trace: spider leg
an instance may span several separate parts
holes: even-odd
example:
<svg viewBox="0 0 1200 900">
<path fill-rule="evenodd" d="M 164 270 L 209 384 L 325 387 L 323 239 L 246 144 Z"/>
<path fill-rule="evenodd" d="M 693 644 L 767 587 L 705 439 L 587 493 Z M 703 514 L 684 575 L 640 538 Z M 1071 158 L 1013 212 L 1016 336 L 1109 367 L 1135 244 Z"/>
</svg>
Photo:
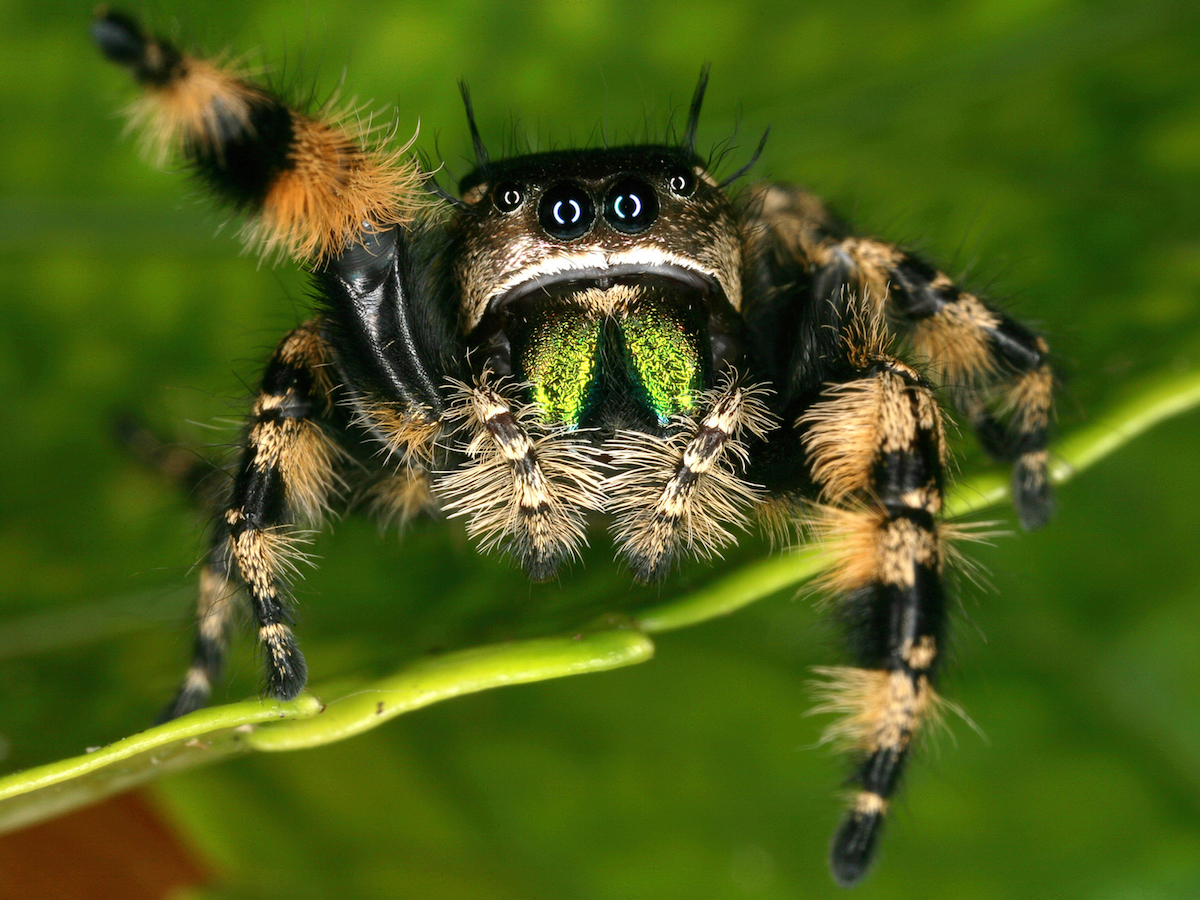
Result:
<svg viewBox="0 0 1200 900">
<path fill-rule="evenodd" d="M 418 213 L 432 203 L 419 165 L 405 156 L 406 146 L 388 151 L 355 110 L 303 112 L 219 62 L 198 58 L 147 32 L 130 16 L 102 9 L 93 23 L 92 36 L 106 57 L 129 70 L 143 92 L 131 110 L 131 123 L 161 162 L 178 154 L 216 197 L 247 216 L 245 238 L 264 252 L 280 251 L 310 264 L 324 320 L 290 335 L 269 365 L 252 416 L 243 461 L 204 572 L 195 665 L 170 714 L 177 715 L 203 703 L 223 654 L 230 604 L 222 601 L 235 582 L 248 588 L 266 655 L 268 691 L 279 698 L 293 697 L 305 684 L 304 663 L 285 620 L 282 577 L 295 557 L 293 521 L 318 518 L 336 484 L 334 444 L 325 437 L 329 416 L 319 423 L 316 407 L 330 408 L 330 379 L 339 381 L 338 399 L 389 458 L 407 471 L 429 470 L 430 451 L 441 429 L 446 377 L 460 373 L 465 355 L 454 307 L 447 303 L 432 262 L 442 247 L 437 232 Z M 404 497 L 393 488 L 383 502 L 382 515 L 406 515 L 420 496 Z"/>
<path fill-rule="evenodd" d="M 226 505 L 217 518 L 207 563 L 201 570 L 197 633 L 193 663 L 177 696 L 163 716 L 171 719 L 204 705 L 220 670 L 234 605 L 230 600 L 240 584 L 246 587 L 264 655 L 267 693 L 280 700 L 294 699 L 306 682 L 306 664 L 287 623 L 285 575 L 294 569 L 296 556 L 294 522 L 319 522 L 339 488 L 336 466 L 340 453 L 317 420 L 330 410 L 333 387 L 329 379 L 328 349 L 321 335 L 319 319 L 293 330 L 278 346 L 265 371 L 260 391 L 251 412 L 247 439 Z"/>
<path fill-rule="evenodd" d="M 361 125 L 355 110 L 314 117 L 291 108 L 274 94 L 214 62 L 186 54 L 164 39 L 147 34 L 129 15 L 103 9 L 92 24 L 92 37 L 109 60 L 128 69 L 144 93 L 131 110 L 131 120 L 160 162 L 180 152 L 203 182 L 226 202 L 251 217 L 245 232 L 247 239 L 267 252 L 276 250 L 301 259 L 328 259 L 352 244 L 363 229 L 378 231 L 409 221 L 424 204 L 423 177 L 416 163 L 403 157 L 406 147 L 392 152 L 371 145 L 370 127 Z"/>
<path fill-rule="evenodd" d="M 373 484 L 369 491 L 367 505 L 368 514 L 376 519 L 382 532 L 394 525 L 402 532 L 410 522 L 422 514 L 435 515 L 441 510 L 432 492 L 433 484 L 431 472 L 422 465 L 414 462 L 402 466 L 398 472 L 386 475 Z"/>
<path fill-rule="evenodd" d="M 196 635 L 194 639 L 192 662 L 175 697 L 157 718 L 159 723 L 171 720 L 205 706 L 210 698 L 213 686 L 220 676 L 228 644 L 228 636 L 239 590 L 229 571 L 228 530 L 218 521 L 206 563 L 200 569 L 196 622 Z"/>
<path fill-rule="evenodd" d="M 396 406 L 405 420 L 433 429 L 443 409 L 441 389 L 446 375 L 457 372 L 465 355 L 454 309 L 445 303 L 432 262 L 441 245 L 419 213 L 433 204 L 419 165 L 405 155 L 408 148 L 386 149 L 387 133 L 375 139 L 368 115 L 364 124 L 355 109 L 302 113 L 271 92 L 218 63 L 188 55 L 164 39 L 146 33 L 132 17 L 102 8 L 92 27 L 93 40 L 110 60 L 128 69 L 144 91 L 130 111 L 131 121 L 161 161 L 179 153 L 214 195 L 248 216 L 244 236 L 265 253 L 277 250 L 311 264 L 341 379 Z"/>
<path fill-rule="evenodd" d="M 736 540 L 728 526 L 745 526 L 747 509 L 760 499 L 760 492 L 743 476 L 748 460 L 745 437 L 763 438 L 777 423 L 762 401 L 763 390 L 745 387 L 729 376 L 717 388 L 706 393 L 702 401 L 703 418 L 685 418 L 681 429 L 667 439 L 641 432 L 625 432 L 603 446 L 619 472 L 606 481 L 605 489 L 614 518 L 612 533 L 620 553 L 639 581 L 648 582 L 662 578 L 686 551 L 708 557 Z"/>
<path fill-rule="evenodd" d="M 814 481 L 821 492 L 814 526 L 836 560 L 825 583 L 841 596 L 840 612 L 849 629 L 854 668 L 825 669 L 819 711 L 843 714 L 826 736 L 847 745 L 859 758 L 854 780 L 859 790 L 832 843 L 831 865 L 835 879 L 845 887 L 858 881 L 865 872 L 915 736 L 938 707 L 932 682 L 944 640 L 946 614 L 942 572 L 944 536 L 936 516 L 941 512 L 945 448 L 941 411 L 929 386 L 908 366 L 879 352 L 863 351 L 846 381 L 828 387 L 797 422 Z"/>
<path fill-rule="evenodd" d="M 907 336 L 917 358 L 928 362 L 929 376 L 948 391 L 955 404 L 966 413 L 986 450 L 1013 465 L 1013 497 L 1022 526 L 1031 530 L 1047 522 L 1054 504 L 1047 474 L 1047 446 L 1053 411 L 1054 378 L 1046 342 L 1029 328 L 959 286 L 929 263 L 891 244 L 872 239 L 846 235 L 844 227 L 812 195 L 788 186 L 773 185 L 759 189 L 757 200 L 772 237 L 784 251 L 809 261 L 815 298 L 834 298 L 844 311 L 850 297 L 861 297 L 879 317 Z"/>
<path fill-rule="evenodd" d="M 463 384 L 459 401 L 446 411 L 446 420 L 459 422 L 468 443 L 457 448 L 464 456 L 463 466 L 439 476 L 434 490 L 446 500 L 442 508 L 452 516 L 466 516 L 468 535 L 480 538 L 483 551 L 502 547 L 519 561 L 531 580 L 550 580 L 564 560 L 575 555 L 585 540 L 586 512 L 600 508 L 600 481 L 589 448 L 563 429 L 537 434 L 537 407 L 512 400 L 503 388 L 490 383 L 488 372 L 472 387 Z"/>
</svg>

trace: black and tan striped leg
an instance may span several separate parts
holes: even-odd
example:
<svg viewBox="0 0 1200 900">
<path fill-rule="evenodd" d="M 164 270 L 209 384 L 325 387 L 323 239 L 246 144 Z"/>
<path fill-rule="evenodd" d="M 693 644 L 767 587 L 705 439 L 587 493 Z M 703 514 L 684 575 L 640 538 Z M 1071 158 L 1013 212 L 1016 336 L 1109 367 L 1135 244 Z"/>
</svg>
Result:
<svg viewBox="0 0 1200 900">
<path fill-rule="evenodd" d="M 989 453 L 1014 464 L 1014 500 L 1023 527 L 1036 528 L 1049 519 L 1053 504 L 1047 473 L 1047 446 L 1053 411 L 1054 378 L 1045 341 L 1030 329 L 974 295 L 962 290 L 946 275 L 918 257 L 886 242 L 846 235 L 845 227 L 813 195 L 786 185 L 761 186 L 754 192 L 755 209 L 778 253 L 807 264 L 813 284 L 814 302 L 832 302 L 841 309 L 843 323 L 859 314 L 857 306 L 906 337 L 932 377 L 965 413 Z"/>
<path fill-rule="evenodd" d="M 730 528 L 746 525 L 746 511 L 762 494 L 743 475 L 749 458 L 745 441 L 750 435 L 762 439 L 778 422 L 762 402 L 763 390 L 744 386 L 728 376 L 720 386 L 702 397 L 703 419 L 683 418 L 673 435 L 663 438 L 638 432 L 624 433 L 603 445 L 619 472 L 606 481 L 607 509 L 615 515 L 612 532 L 621 556 L 641 582 L 661 579 L 685 553 L 708 557 L 736 540 Z"/>
<path fill-rule="evenodd" d="M 170 718 L 203 706 L 221 666 L 230 619 L 235 609 L 230 597 L 241 585 L 246 588 L 264 655 L 267 694 L 282 700 L 294 698 L 306 683 L 306 666 L 287 622 L 285 576 L 294 570 L 297 555 L 294 523 L 316 523 L 323 517 L 340 484 L 337 468 L 339 452 L 317 420 L 331 409 L 328 350 L 320 333 L 320 323 L 315 320 L 291 332 L 279 346 L 266 368 L 259 395 L 252 408 L 247 440 L 226 508 L 219 514 L 214 531 L 214 544 L 201 574 L 195 658 L 176 701 L 168 711 Z"/>
<path fill-rule="evenodd" d="M 218 521 L 206 563 L 200 568 L 195 634 L 192 663 L 175 697 L 159 716 L 161 722 L 176 718 L 205 706 L 221 673 L 226 653 L 231 625 L 240 600 L 240 586 L 236 578 L 231 577 L 228 530 Z"/>
<path fill-rule="evenodd" d="M 1030 530 L 1045 524 L 1053 510 L 1052 490 L 1047 477 L 1049 428 L 1053 412 L 1054 378 L 1046 342 L 1029 328 L 960 287 L 929 263 L 889 244 L 859 237 L 827 242 L 816 249 L 815 264 L 835 268 L 869 298 L 888 298 L 880 314 L 907 336 L 917 358 L 928 362 L 929 374 L 945 387 L 957 406 L 966 413 L 987 451 L 1013 464 L 1013 496 L 1022 526 Z"/>
<path fill-rule="evenodd" d="M 460 398 L 446 413 L 447 421 L 460 424 L 465 443 L 457 449 L 466 457 L 463 466 L 439 476 L 434 490 L 447 500 L 443 508 L 453 517 L 466 516 L 469 535 L 480 540 L 481 550 L 503 549 L 518 559 L 531 580 L 551 579 L 563 561 L 575 555 L 585 541 L 586 513 L 600 508 L 601 484 L 590 449 L 565 429 L 544 430 L 538 423 L 538 406 L 513 399 L 503 385 L 492 384 L 488 373 L 472 387 L 460 385 Z"/>
<path fill-rule="evenodd" d="M 823 703 L 818 710 L 838 712 L 845 717 L 831 728 L 829 737 L 841 739 L 856 753 L 859 761 L 854 778 L 859 791 L 832 844 L 831 865 L 837 882 L 852 885 L 864 875 L 914 738 L 938 704 L 931 683 L 943 642 L 946 612 L 942 580 L 943 532 L 937 518 L 942 506 L 944 441 L 941 411 L 931 390 L 910 367 L 879 354 L 854 378 L 832 388 L 798 422 L 822 503 L 816 509 L 816 527 L 836 559 L 826 584 L 840 596 L 840 612 L 849 629 L 854 667 L 821 670 L 828 680 L 822 687 Z"/>
<path fill-rule="evenodd" d="M 190 56 L 163 39 L 145 33 L 133 18 L 103 8 L 92 25 L 93 38 L 109 60 L 128 68 L 145 93 L 131 111 L 132 121 L 160 161 L 179 152 L 218 197 L 250 216 L 245 237 L 265 252 L 278 251 L 303 260 L 324 260 L 338 253 L 358 238 L 364 227 L 378 231 L 409 221 L 426 202 L 419 167 L 403 155 L 406 148 L 390 151 L 373 146 L 369 129 L 360 128 L 354 109 L 316 118 L 290 108 L 278 97 L 215 63 Z"/>
</svg>

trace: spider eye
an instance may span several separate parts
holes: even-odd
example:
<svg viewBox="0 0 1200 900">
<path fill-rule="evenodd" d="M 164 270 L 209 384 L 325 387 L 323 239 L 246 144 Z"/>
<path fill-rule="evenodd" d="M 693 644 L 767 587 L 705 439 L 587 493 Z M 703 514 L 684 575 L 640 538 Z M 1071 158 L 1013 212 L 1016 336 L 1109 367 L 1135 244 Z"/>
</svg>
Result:
<svg viewBox="0 0 1200 900">
<path fill-rule="evenodd" d="M 638 178 L 625 178 L 618 182 L 609 192 L 606 200 L 604 216 L 610 225 L 619 232 L 630 234 L 640 233 L 650 227 L 658 216 L 658 203 L 655 191 L 647 184 Z"/>
<path fill-rule="evenodd" d="M 511 182 L 504 182 L 496 186 L 493 192 L 493 201 L 496 208 L 503 213 L 514 212 L 524 201 L 524 193 L 518 184 Z"/>
<path fill-rule="evenodd" d="M 682 197 L 690 196 L 696 188 L 696 178 L 693 171 L 680 165 L 668 173 L 668 186 L 675 195 Z"/>
<path fill-rule="evenodd" d="M 546 191 L 541 200 L 539 210 L 539 217 L 542 228 L 552 237 L 562 240 L 570 240 L 580 237 L 591 229 L 595 219 L 595 207 L 590 195 L 579 185 L 569 182 L 560 182 Z"/>
</svg>

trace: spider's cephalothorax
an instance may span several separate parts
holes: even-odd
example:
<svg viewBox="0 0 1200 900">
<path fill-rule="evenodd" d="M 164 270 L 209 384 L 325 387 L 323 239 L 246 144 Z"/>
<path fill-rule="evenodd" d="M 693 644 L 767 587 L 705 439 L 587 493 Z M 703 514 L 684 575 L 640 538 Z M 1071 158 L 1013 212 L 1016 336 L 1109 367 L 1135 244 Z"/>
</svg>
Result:
<svg viewBox="0 0 1200 900">
<path fill-rule="evenodd" d="M 160 151 L 180 152 L 211 191 L 247 215 L 249 241 L 290 255 L 312 268 L 321 312 L 279 343 L 251 411 L 242 459 L 215 519 L 212 548 L 202 569 L 194 663 L 168 716 L 182 715 L 206 703 L 223 657 L 234 595 L 244 588 L 258 625 L 269 695 L 288 700 L 304 687 L 307 671 L 286 619 L 284 583 L 294 525 L 315 522 L 348 495 L 369 497 L 373 515 L 402 522 L 426 510 L 462 517 L 482 548 L 508 551 L 534 579 L 549 578 L 582 545 L 592 513 L 606 514 L 617 553 L 640 581 L 660 578 L 684 557 L 714 554 L 753 519 L 769 529 L 799 524 L 828 545 L 835 561 L 826 580 L 849 627 L 854 666 L 825 670 L 824 708 L 845 716 L 830 732 L 855 751 L 858 794 L 834 840 L 832 864 L 838 882 L 852 884 L 864 871 L 913 740 L 938 707 L 932 681 L 944 648 L 946 528 L 940 521 L 946 453 L 939 390 L 965 415 L 990 452 L 1014 463 L 1014 495 L 1023 525 L 1040 526 L 1051 508 L 1045 457 L 1054 383 L 1043 339 L 923 261 L 890 244 L 849 234 L 815 197 L 795 187 L 764 183 L 733 199 L 693 152 L 703 77 L 679 144 L 555 152 L 491 161 L 470 117 L 478 164 L 453 198 L 401 151 L 386 152 L 353 127 L 353 118 L 312 116 L 293 109 L 267 90 L 146 34 L 128 16 L 104 11 L 94 24 L 93 35 L 107 57 L 129 68 L 145 90 L 132 115 Z M 894 344 L 922 365 L 920 372 L 891 353 Z"/>
</svg>

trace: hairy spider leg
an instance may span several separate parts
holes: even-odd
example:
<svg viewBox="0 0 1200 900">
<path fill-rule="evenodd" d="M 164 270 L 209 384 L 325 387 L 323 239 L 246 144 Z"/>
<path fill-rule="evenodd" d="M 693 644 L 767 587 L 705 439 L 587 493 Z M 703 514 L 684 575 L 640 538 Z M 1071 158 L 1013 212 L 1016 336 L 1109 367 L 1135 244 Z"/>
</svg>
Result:
<svg viewBox="0 0 1200 900">
<path fill-rule="evenodd" d="M 320 332 L 320 320 L 314 320 L 290 332 L 276 350 L 267 367 L 249 419 L 246 442 L 226 506 L 217 517 L 208 561 L 202 570 L 194 660 L 177 697 L 165 714 L 170 719 L 204 705 L 221 665 L 234 604 L 228 601 L 236 580 L 247 589 L 263 652 L 268 695 L 283 700 L 293 699 L 306 684 L 306 665 L 288 623 L 285 576 L 294 572 L 298 557 L 296 523 L 318 524 L 341 488 L 337 469 L 341 452 L 317 420 L 332 409 L 328 351 Z"/>
<path fill-rule="evenodd" d="M 828 730 L 827 738 L 846 744 L 858 757 L 856 798 L 832 841 L 831 866 L 835 879 L 845 887 L 858 881 L 866 870 L 913 741 L 926 719 L 937 712 L 937 699 L 931 684 L 944 640 L 946 613 L 942 575 L 944 534 L 937 520 L 942 504 L 945 447 L 941 411 L 933 392 L 914 370 L 874 348 L 857 346 L 849 351 L 856 372 L 844 382 L 829 386 L 797 422 L 822 503 L 815 508 L 815 529 L 835 558 L 825 584 L 840 595 L 839 613 L 849 631 L 854 666 L 819 670 L 827 679 L 819 691 L 823 701 L 816 710 L 845 716 Z"/>
<path fill-rule="evenodd" d="M 1042 526 L 1053 511 L 1052 489 L 1047 476 L 1049 432 L 1053 415 L 1055 381 L 1045 340 L 999 309 L 955 285 L 949 277 L 924 260 L 887 242 L 845 235 L 845 228 L 811 194 L 788 186 L 774 185 L 759 190 L 757 198 L 775 236 L 808 259 L 814 270 L 814 296 L 837 297 L 842 290 L 878 305 L 882 317 L 911 343 L 917 359 L 928 364 L 928 374 L 967 416 L 987 452 L 1013 465 L 1013 498 L 1022 526 L 1028 530 Z"/>
<path fill-rule="evenodd" d="M 461 423 L 464 465 L 440 476 L 434 488 L 445 500 L 444 511 L 467 518 L 468 535 L 480 538 L 481 549 L 503 548 L 517 559 L 531 579 L 541 581 L 552 578 L 564 560 L 577 555 L 585 541 L 586 513 L 601 508 L 601 481 L 591 449 L 562 427 L 538 435 L 532 431 L 537 425 L 538 406 L 514 400 L 485 373 L 472 388 L 463 384 L 458 402 L 446 411 L 446 420 Z"/>
<path fill-rule="evenodd" d="M 224 523 L 217 521 L 207 562 L 200 569 L 196 619 L 196 633 L 193 643 L 192 662 L 176 695 L 158 717 L 157 722 L 162 723 L 199 709 L 206 705 L 223 668 L 231 625 L 240 591 L 239 586 L 230 576 L 229 535 Z"/>
<path fill-rule="evenodd" d="M 678 560 L 687 553 L 708 557 L 737 540 L 728 527 L 745 527 L 747 512 L 763 495 L 745 476 L 748 459 L 745 437 L 762 439 L 779 424 L 762 401 L 763 390 L 742 385 L 733 375 L 726 375 L 722 383 L 702 397 L 703 416 L 681 417 L 674 433 L 666 437 L 634 431 L 623 432 L 604 446 L 618 472 L 605 483 L 609 510 L 615 514 L 611 531 L 620 553 L 639 581 L 650 582 L 664 577 Z"/>
<path fill-rule="evenodd" d="M 243 582 L 249 590 L 266 659 L 268 693 L 283 698 L 295 696 L 305 683 L 303 660 L 285 620 L 282 575 L 296 560 L 294 520 L 318 520 L 337 482 L 333 464 L 338 453 L 324 431 L 342 433 L 345 423 L 315 420 L 316 406 L 330 407 L 331 378 L 355 387 L 338 390 L 356 425 L 381 444 L 389 461 L 411 473 L 428 472 L 432 446 L 441 430 L 441 384 L 462 354 L 453 332 L 453 312 L 435 308 L 439 294 L 418 274 L 425 269 L 413 259 L 408 230 L 429 201 L 417 162 L 404 158 L 405 148 L 386 151 L 353 111 L 312 116 L 288 107 L 278 96 L 216 63 L 185 54 L 169 42 L 148 34 L 128 15 L 103 9 L 94 21 L 91 34 L 107 58 L 129 69 L 144 91 L 130 111 L 131 120 L 159 161 L 178 153 L 216 197 L 247 216 L 245 236 L 253 246 L 289 254 L 312 266 L 326 319 L 300 329 L 284 341 L 265 373 L 262 391 L 252 411 L 249 436 L 228 509 L 214 536 L 217 542 L 204 572 L 195 667 L 170 714 L 179 714 L 201 704 L 224 653 L 224 633 L 232 604 L 222 602 L 228 583 Z M 376 495 L 378 513 L 405 516 L 420 503 L 420 491 L 396 492 L 394 482 Z"/>
<path fill-rule="evenodd" d="M 145 33 L 134 19 L 120 12 L 104 11 L 93 21 L 92 36 L 109 60 L 128 68 L 145 93 L 130 111 L 132 123 L 141 131 L 152 154 L 161 162 L 180 152 L 201 180 L 220 198 L 249 217 L 244 231 L 247 242 L 268 253 L 278 251 L 302 260 L 324 260 L 336 255 L 357 239 L 364 228 L 378 231 L 408 221 L 428 203 L 418 165 L 405 157 L 406 146 L 390 151 L 374 145 L 371 127 L 361 122 L 356 110 L 323 110 L 315 118 L 291 108 L 277 96 L 216 63 L 187 55 L 166 40 Z"/>
</svg>

